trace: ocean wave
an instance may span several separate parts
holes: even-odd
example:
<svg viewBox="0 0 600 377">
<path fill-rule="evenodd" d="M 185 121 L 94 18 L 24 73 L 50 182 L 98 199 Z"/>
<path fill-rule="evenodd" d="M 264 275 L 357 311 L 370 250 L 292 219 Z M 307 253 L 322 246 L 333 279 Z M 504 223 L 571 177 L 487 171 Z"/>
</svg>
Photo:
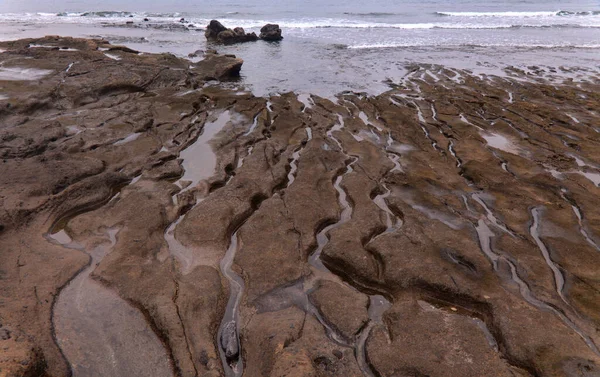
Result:
<svg viewBox="0 0 600 377">
<path fill-rule="evenodd" d="M 176 12 L 170 13 L 151 13 L 141 12 L 141 13 L 122 11 L 87 11 L 85 12 L 71 12 L 49 13 L 37 13 L 37 15 L 47 17 L 75 17 L 98 18 L 121 18 L 144 17 L 171 18 L 180 16 L 180 13 Z"/>
<path fill-rule="evenodd" d="M 439 11 L 434 13 L 437 15 L 451 17 L 499 17 L 522 18 L 529 18 L 550 17 L 557 16 L 561 17 L 568 16 L 596 16 L 600 15 L 600 11 L 582 11 L 578 12 L 572 11 L 556 10 L 558 11 L 521 11 L 523 12 L 515 11 L 493 12 L 449 12 Z"/>
<path fill-rule="evenodd" d="M 179 13 L 139 13 L 115 11 L 101 11 L 99 12 L 71 12 L 49 13 L 40 12 L 34 13 L 4 13 L 0 14 L 0 22 L 13 23 L 20 23 L 59 24 L 63 23 L 70 24 L 102 24 L 107 22 L 111 22 L 140 21 L 144 18 L 151 18 L 158 22 L 177 22 L 181 17 Z"/>
<path fill-rule="evenodd" d="M 518 20 L 510 19 L 500 19 L 496 22 L 492 22 L 467 18 L 441 22 L 419 23 L 402 23 L 362 22 L 355 19 L 318 18 L 270 20 L 247 18 L 223 17 L 218 19 L 225 25 L 232 27 L 238 26 L 248 29 L 258 29 L 268 23 L 275 23 L 286 29 L 390 29 L 413 30 L 442 29 L 483 29 L 540 28 L 600 28 L 600 17 L 587 17 L 575 20 L 568 18 Z M 156 24 L 178 22 L 183 15 L 176 13 L 135 13 L 116 11 L 104 11 L 100 12 L 77 12 L 53 14 L 49 13 L 21 14 L 0 14 L 0 22 L 20 23 L 24 22 L 33 23 L 68 23 L 105 24 L 108 20 L 116 25 L 130 21 L 139 21 L 143 18 L 149 17 Z M 201 28 L 205 27 L 211 20 L 207 18 L 201 18 L 185 15 L 189 23 Z"/>
<path fill-rule="evenodd" d="M 392 23 L 370 22 L 357 22 L 356 20 L 328 19 L 288 20 L 283 20 L 275 21 L 271 20 L 231 19 L 224 19 L 220 21 L 225 25 L 240 26 L 247 29 L 259 28 L 268 23 L 275 23 L 286 29 L 392 29 L 415 30 L 440 29 L 489 29 L 532 28 L 600 28 L 600 19 L 598 22 L 578 23 L 555 22 L 543 23 L 512 23 L 462 22 L 413 23 Z M 194 20 L 194 23 L 200 26 L 206 25 L 210 20 Z"/>
<path fill-rule="evenodd" d="M 600 49 L 600 44 L 518 44 L 496 44 L 492 43 L 488 44 L 455 44 L 451 45 L 443 44 L 431 44 L 413 43 L 383 42 L 385 43 L 366 44 L 346 45 L 345 48 L 353 50 L 372 49 L 389 49 L 398 48 L 421 47 L 432 47 L 473 48 L 513 48 L 536 49 Z M 336 45 L 336 48 L 341 48 L 341 45 Z"/>
<path fill-rule="evenodd" d="M 109 18 L 114 18 L 134 16 L 134 13 L 122 11 L 92 11 L 88 12 L 62 12 L 55 15 L 61 17 L 88 17 Z"/>
<path fill-rule="evenodd" d="M 508 24 L 497 25 L 479 24 L 439 24 L 429 23 L 407 24 L 345 24 L 341 25 L 323 24 L 299 23 L 293 23 L 279 22 L 280 27 L 287 29 L 350 29 L 386 29 L 409 30 L 490 30 L 513 29 L 554 29 L 567 28 L 584 29 L 589 28 L 591 29 L 600 28 L 600 23 L 589 25 L 565 24 L 539 25 L 526 25 L 520 24 L 516 25 Z M 242 27 L 246 29 L 258 29 L 268 22 L 264 22 L 230 23 L 223 23 Z M 205 28 L 207 23 L 199 22 L 192 23 L 195 28 Z"/>
<path fill-rule="evenodd" d="M 401 13 L 383 12 L 363 12 L 365 13 L 359 12 L 346 12 L 342 13 L 345 15 L 358 16 L 373 16 L 377 17 L 390 16 L 401 15 Z"/>
</svg>

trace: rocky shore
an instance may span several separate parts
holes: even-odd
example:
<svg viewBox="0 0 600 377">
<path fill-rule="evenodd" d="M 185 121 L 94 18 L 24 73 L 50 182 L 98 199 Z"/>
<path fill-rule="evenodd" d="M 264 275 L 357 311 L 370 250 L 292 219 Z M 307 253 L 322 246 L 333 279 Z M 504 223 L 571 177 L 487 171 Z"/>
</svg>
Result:
<svg viewBox="0 0 600 377">
<path fill-rule="evenodd" d="M 267 24 L 261 28 L 259 37 L 254 32 L 246 33 L 244 29 L 240 27 L 237 27 L 232 30 L 227 28 L 217 20 L 211 20 L 205 31 L 205 36 L 208 41 L 226 44 L 232 44 L 258 41 L 259 39 L 270 42 L 280 41 L 283 39 L 282 35 L 282 31 L 277 24 Z"/>
<path fill-rule="evenodd" d="M 600 208 L 598 201 L 600 178 L 600 82 L 553 84 L 532 81 L 518 71 L 510 78 L 482 77 L 441 66 L 419 65 L 382 95 L 372 96 L 347 92 L 333 99 L 290 93 L 264 98 L 213 83 L 235 79 L 244 61 L 213 53 L 196 63 L 167 54 L 144 54 L 100 40 L 49 37 L 0 43 L 0 154 L 2 158 L 0 232 L 0 376 L 500 376 L 600 376 Z"/>
</svg>

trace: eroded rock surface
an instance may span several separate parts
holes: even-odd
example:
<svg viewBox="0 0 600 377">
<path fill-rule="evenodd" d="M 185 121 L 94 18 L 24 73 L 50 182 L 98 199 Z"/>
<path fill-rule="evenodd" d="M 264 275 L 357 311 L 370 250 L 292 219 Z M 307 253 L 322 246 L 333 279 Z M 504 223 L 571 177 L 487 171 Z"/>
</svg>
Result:
<svg viewBox="0 0 600 377">
<path fill-rule="evenodd" d="M 279 41 L 283 39 L 282 35 L 282 31 L 277 24 L 267 24 L 261 28 L 259 37 L 254 32 L 248 33 L 241 27 L 235 27 L 233 30 L 226 27 L 217 20 L 211 20 L 205 30 L 205 36 L 208 41 L 219 43 L 227 45 L 239 43 L 250 42 L 256 41 L 260 39 L 266 41 Z"/>
<path fill-rule="evenodd" d="M 259 38 L 266 41 L 279 41 L 283 39 L 282 34 L 282 32 L 278 24 L 267 24 L 261 28 Z"/>
<path fill-rule="evenodd" d="M 0 367 L 6 376 L 85 376 L 76 351 L 100 346 L 108 351 L 87 360 L 95 371 L 135 353 L 136 363 L 116 370 L 115 375 L 149 375 L 143 368 L 190 376 L 600 376 L 600 277 L 600 214 L 599 83 L 587 81 L 556 86 L 515 74 L 514 78 L 480 77 L 438 66 L 417 66 L 388 92 L 374 97 L 345 92 L 333 100 L 289 93 L 265 99 L 204 83 L 239 71 L 239 59 L 211 54 L 197 64 L 168 55 L 141 54 L 100 41 L 52 37 L 0 43 L 0 149 L 2 160 L 0 256 Z M 119 339 L 70 335 L 90 320 L 89 334 L 101 332 L 115 319 L 101 313 L 115 305 L 123 319 L 136 334 Z M 76 301 L 77 288 L 96 293 L 97 301 Z M 120 352 L 111 360 L 110 350 Z"/>
<path fill-rule="evenodd" d="M 250 33 L 246 33 L 244 29 L 240 27 L 237 27 L 232 30 L 225 27 L 220 22 L 216 20 L 212 20 L 206 28 L 205 32 L 205 36 L 207 40 L 225 44 L 231 44 L 248 42 L 257 41 L 259 38 L 254 32 Z"/>
</svg>

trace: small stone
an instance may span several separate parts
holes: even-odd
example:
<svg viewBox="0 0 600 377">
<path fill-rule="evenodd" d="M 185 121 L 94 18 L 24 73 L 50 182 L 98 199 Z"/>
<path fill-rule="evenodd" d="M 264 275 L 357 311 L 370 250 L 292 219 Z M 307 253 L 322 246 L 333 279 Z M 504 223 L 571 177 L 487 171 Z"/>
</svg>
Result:
<svg viewBox="0 0 600 377">
<path fill-rule="evenodd" d="M 3 328 L 1 329 L 0 330 L 0 339 L 2 340 L 6 340 L 11 339 L 11 334 L 9 330 L 4 328 Z"/>
<path fill-rule="evenodd" d="M 236 322 L 232 321 L 226 324 L 223 329 L 221 335 L 220 339 L 221 347 L 225 353 L 226 359 L 229 361 L 236 360 L 239 355 L 239 346 L 237 337 L 237 333 Z"/>
</svg>

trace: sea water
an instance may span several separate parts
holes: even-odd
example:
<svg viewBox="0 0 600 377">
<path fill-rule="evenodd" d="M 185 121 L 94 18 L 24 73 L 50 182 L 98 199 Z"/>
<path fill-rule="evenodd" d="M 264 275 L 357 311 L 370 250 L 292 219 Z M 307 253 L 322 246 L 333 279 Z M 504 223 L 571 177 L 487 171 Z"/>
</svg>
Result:
<svg viewBox="0 0 600 377">
<path fill-rule="evenodd" d="M 4 40 L 53 34 L 82 37 L 103 37 L 114 43 L 124 44 L 144 52 L 168 52 L 184 57 L 194 51 L 209 48 L 203 35 L 203 28 L 212 19 L 217 19 L 229 27 L 240 26 L 257 33 L 265 23 L 278 23 L 282 29 L 285 39 L 279 43 L 258 42 L 217 48 L 222 52 L 236 54 L 245 60 L 242 84 L 260 95 L 291 90 L 328 95 L 345 90 L 379 92 L 386 89 L 385 79 L 394 80 L 406 73 L 406 65 L 412 63 L 434 63 L 456 68 L 465 68 L 477 73 L 501 75 L 508 65 L 526 69 L 531 66 L 557 68 L 562 66 L 571 68 L 585 76 L 598 75 L 600 52 L 600 2 L 588 0 L 547 1 L 539 0 L 508 0 L 502 1 L 480 0 L 286 0 L 253 0 L 220 2 L 204 0 L 123 1 L 58 0 L 50 2 L 27 0 L 4 0 L 0 5 L 0 39 Z"/>
</svg>

